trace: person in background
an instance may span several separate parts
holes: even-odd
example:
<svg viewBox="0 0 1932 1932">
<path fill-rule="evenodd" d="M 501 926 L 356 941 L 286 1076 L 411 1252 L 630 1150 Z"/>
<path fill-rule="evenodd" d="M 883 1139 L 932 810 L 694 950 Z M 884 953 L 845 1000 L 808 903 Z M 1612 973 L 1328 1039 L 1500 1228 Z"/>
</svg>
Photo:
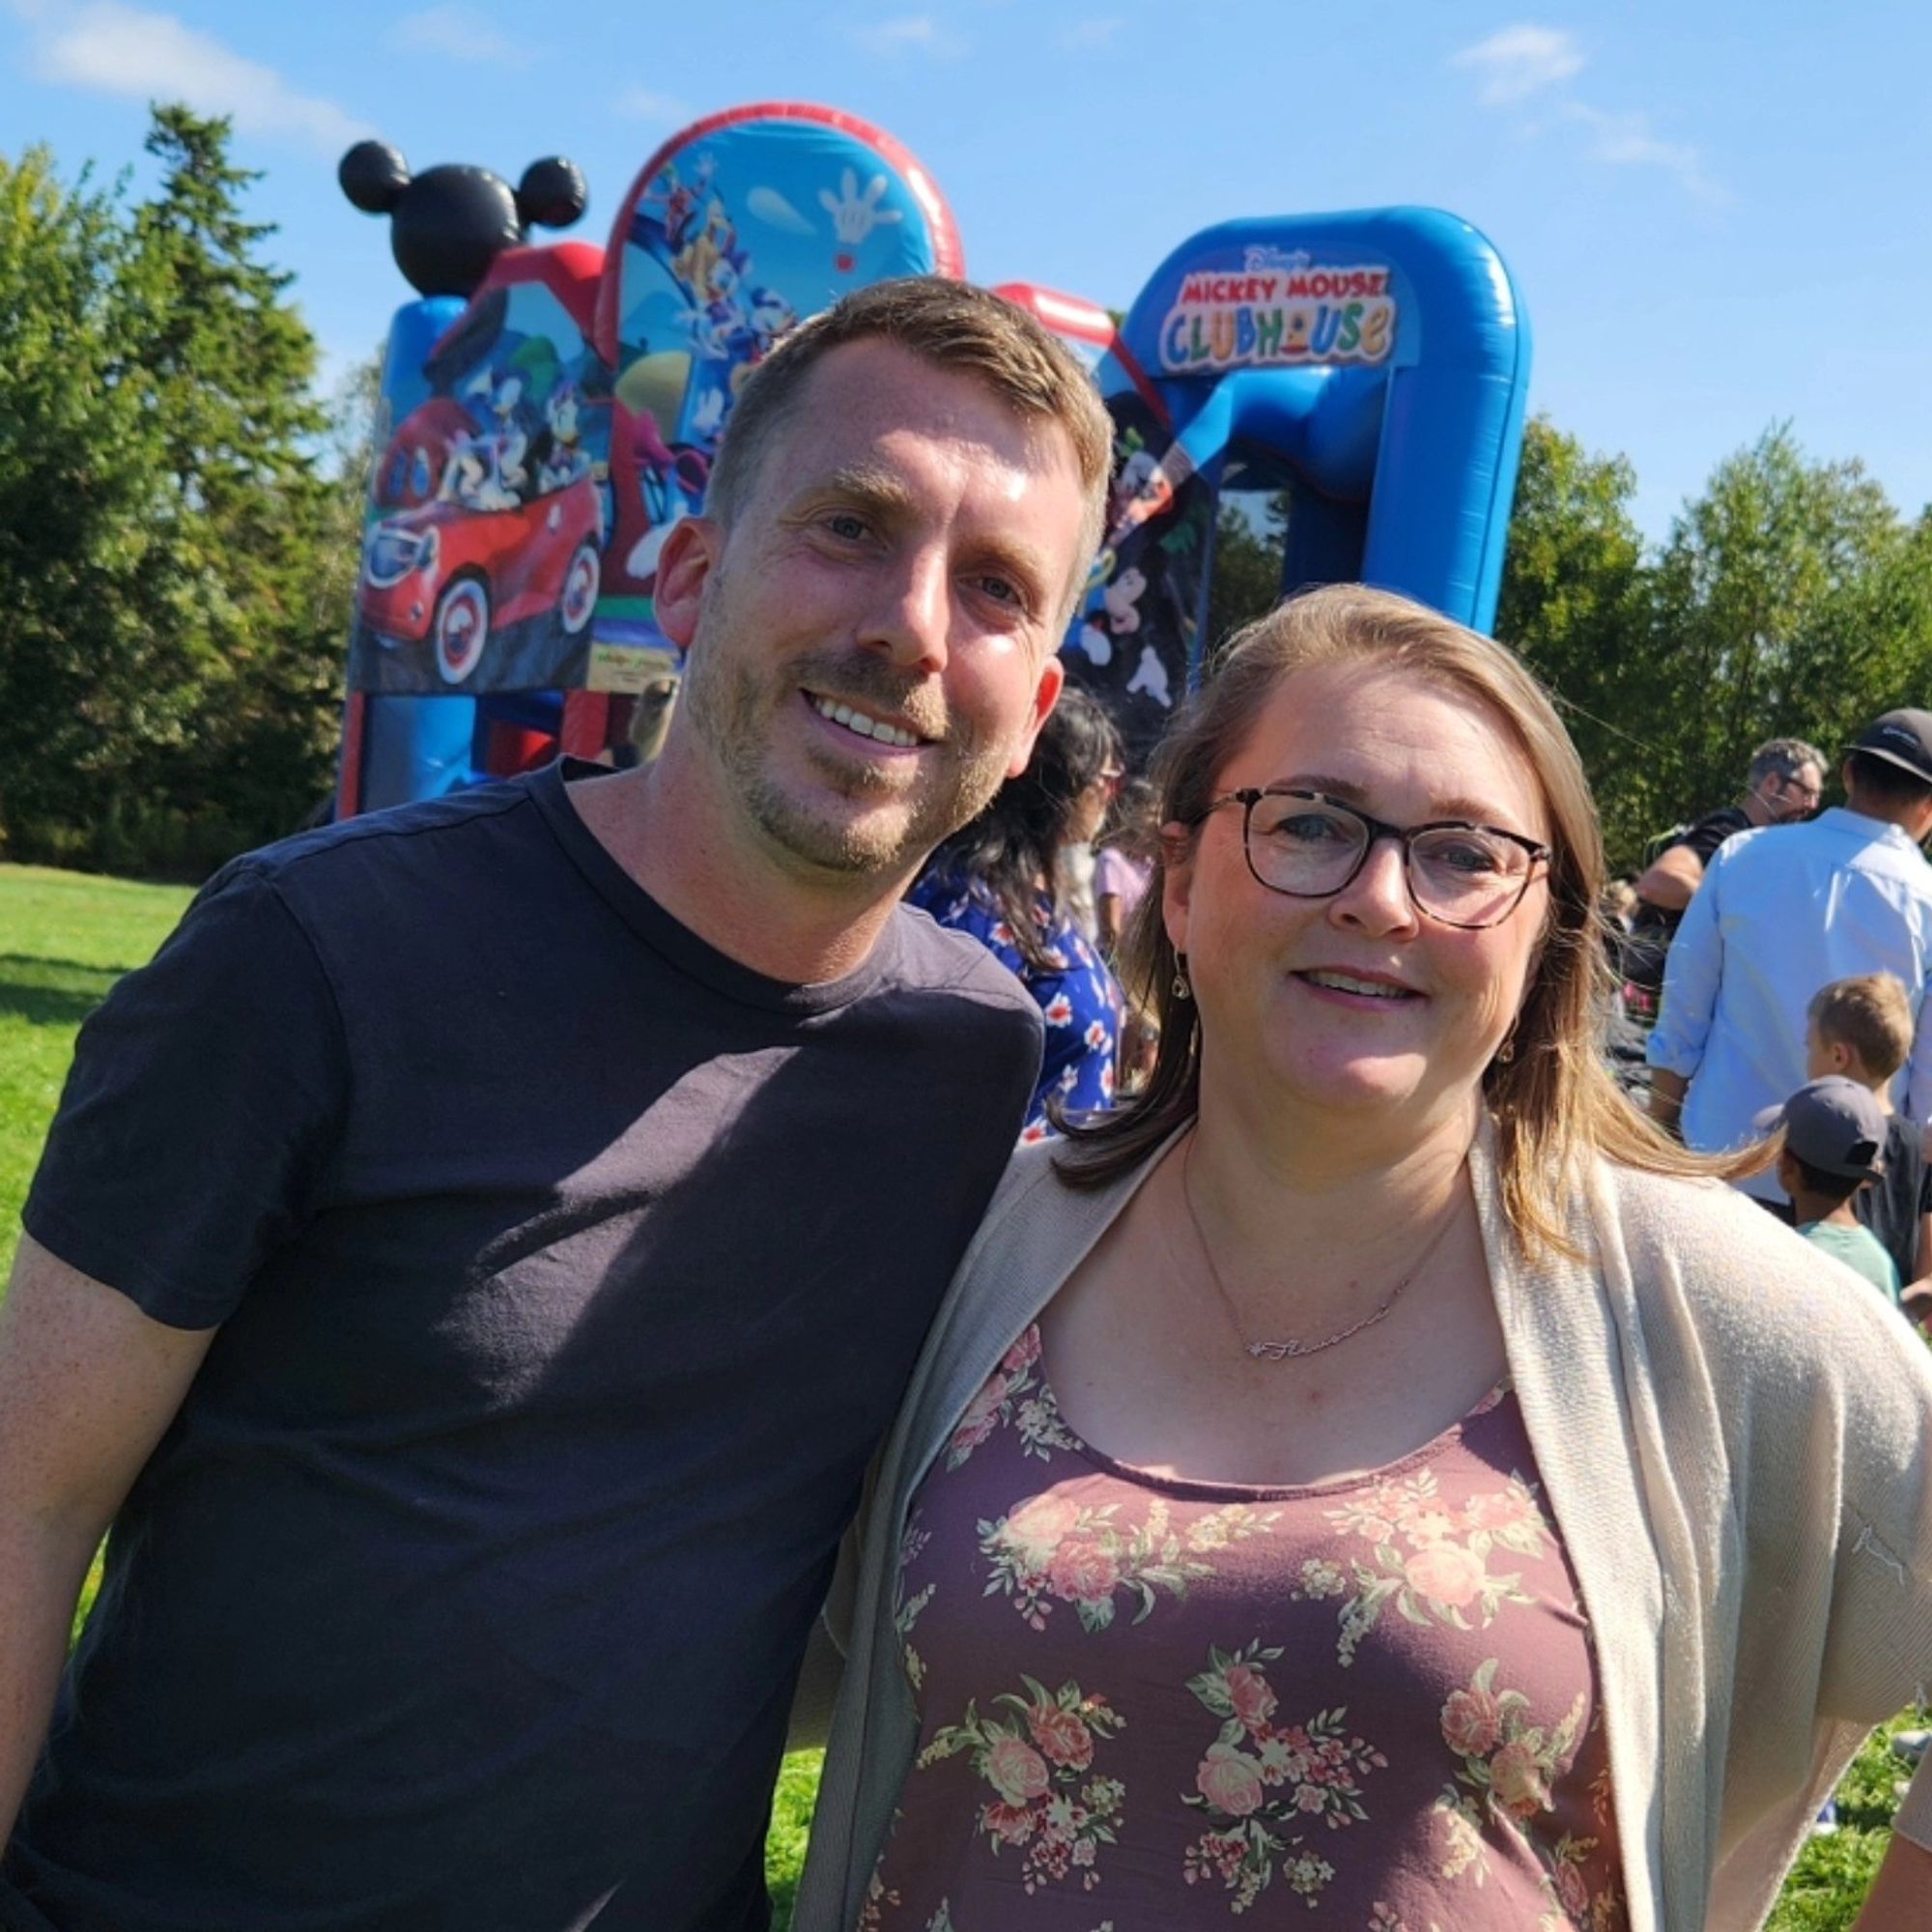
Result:
<svg viewBox="0 0 1932 1932">
<path fill-rule="evenodd" d="M 1912 1048 L 1912 1011 L 1905 990 L 1893 975 L 1883 973 L 1836 980 L 1816 993 L 1807 1011 L 1806 1070 L 1810 1080 L 1840 1074 L 1869 1091 L 1887 1122 L 1880 1179 L 1852 1197 L 1858 1220 L 1872 1232 L 1892 1261 L 1900 1283 L 1915 1285 L 1932 1275 L 1932 1173 L 1925 1156 L 1925 1129 L 1895 1112 L 1889 1090 Z"/>
<path fill-rule="evenodd" d="M 1888 1118 L 1868 1089 L 1841 1075 L 1810 1080 L 1778 1107 L 1765 1111 L 1757 1123 L 1763 1133 L 1784 1132 L 1776 1162 L 1777 1180 L 1791 1201 L 1796 1231 L 1897 1304 L 1900 1278 L 1887 1251 L 1853 1211 L 1853 1197 L 1880 1175 Z"/>
<path fill-rule="evenodd" d="M 662 753 L 678 695 L 679 679 L 675 673 L 668 672 L 649 680 L 639 694 L 631 726 L 630 741 L 637 765 L 652 764 Z"/>
<path fill-rule="evenodd" d="M 1095 850 L 1094 892 L 1098 938 L 1103 952 L 1112 959 L 1152 876 L 1158 831 L 1154 816 L 1157 801 L 1153 787 L 1144 777 L 1125 780 L 1115 798 L 1111 820 Z"/>
<path fill-rule="evenodd" d="M 1664 1137 L 1619 1094 L 1599 1055 L 1601 832 L 1579 761 L 1549 698 L 1506 649 L 1408 600 L 1352 585 L 1299 595 L 1239 634 L 1161 751 L 1163 847 L 1126 969 L 1160 1004 L 1160 1062 L 1143 1096 L 1014 1159 L 913 1375 L 834 1614 L 849 1643 L 793 1932 L 1077 1932 L 1306 1924 L 1361 1932 L 1543 1926 L 1739 1932 L 1759 1926 L 1816 1810 L 1865 1734 L 1932 1679 L 1932 1360 L 1891 1314 L 1714 1177 L 1761 1156 L 1699 1157 Z M 1932 1771 L 1904 1802 L 1859 1932 L 1921 1932 L 1932 1919 Z"/>
<path fill-rule="evenodd" d="M 1096 854 L 1095 882 L 1096 908 L 1101 951 L 1112 964 L 1151 880 L 1158 841 L 1157 794 L 1146 779 L 1127 780 L 1116 799 L 1111 829 L 1104 835 Z M 1157 1040 L 1157 1024 L 1145 1001 L 1124 1000 L 1117 1065 L 1119 1092 L 1137 1093 L 1152 1070 Z"/>
<path fill-rule="evenodd" d="M 1094 698 L 1070 686 L 1039 733 L 1029 767 L 1005 784 L 978 817 L 941 845 L 909 898 L 942 924 L 976 938 L 1023 983 L 1040 1009 L 1047 1029 L 1042 1065 L 1021 1138 L 1029 1143 L 1055 1135 L 1060 1113 L 1105 1109 L 1114 1101 L 1122 1000 L 1115 977 L 1059 898 L 1057 862 L 1065 845 L 1091 839 L 1106 809 L 1120 769 L 1121 746 L 1111 722 Z"/>
<path fill-rule="evenodd" d="M 1716 851 L 1731 836 L 1755 827 L 1795 822 L 1815 814 L 1823 799 L 1824 757 L 1812 745 L 1795 738 L 1777 738 L 1759 746 L 1750 755 L 1744 800 L 1707 813 L 1674 836 L 1635 882 L 1634 906 L 1622 952 L 1626 1003 L 1639 1019 L 1655 1016 L 1668 948 Z"/>
<path fill-rule="evenodd" d="M 1932 1119 L 1932 873 L 1919 844 L 1932 830 L 1932 712 L 1896 709 L 1874 720 L 1848 750 L 1841 769 L 1848 800 L 1810 822 L 1760 827 L 1732 837 L 1713 857 L 1670 949 L 1662 1009 L 1645 1050 L 1652 1071 L 1651 1113 L 1694 1150 L 1718 1152 L 1749 1140 L 1753 1119 L 1804 1084 L 1806 1008 L 1818 988 L 1840 978 L 1889 970 L 1905 987 L 1915 1023 L 1900 1106 L 1915 1121 Z M 1764 1172 L 1742 1180 L 1746 1191 L 1774 1206 L 1781 1200 L 1774 1176 Z"/>
<path fill-rule="evenodd" d="M 1078 815 L 1056 852 L 1054 869 L 1055 896 L 1065 917 L 1090 944 L 1100 944 L 1095 839 L 1119 790 L 1124 773 L 1116 758 L 1082 803 Z"/>
</svg>

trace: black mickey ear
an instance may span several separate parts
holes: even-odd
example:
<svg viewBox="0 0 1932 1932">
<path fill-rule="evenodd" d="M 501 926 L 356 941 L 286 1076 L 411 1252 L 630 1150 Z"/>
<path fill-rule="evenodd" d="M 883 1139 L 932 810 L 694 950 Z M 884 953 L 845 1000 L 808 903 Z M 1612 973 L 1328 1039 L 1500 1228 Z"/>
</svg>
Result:
<svg viewBox="0 0 1932 1932">
<path fill-rule="evenodd" d="M 394 148 L 375 140 L 366 140 L 350 149 L 338 166 L 338 181 L 346 196 L 358 209 L 370 214 L 387 213 L 397 208 L 412 179 L 403 156 Z"/>
<path fill-rule="evenodd" d="M 519 217 L 526 227 L 535 224 L 558 229 L 574 223 L 584 212 L 588 204 L 587 187 L 582 175 L 574 163 L 556 156 L 534 162 L 524 173 L 515 196 Z"/>
</svg>

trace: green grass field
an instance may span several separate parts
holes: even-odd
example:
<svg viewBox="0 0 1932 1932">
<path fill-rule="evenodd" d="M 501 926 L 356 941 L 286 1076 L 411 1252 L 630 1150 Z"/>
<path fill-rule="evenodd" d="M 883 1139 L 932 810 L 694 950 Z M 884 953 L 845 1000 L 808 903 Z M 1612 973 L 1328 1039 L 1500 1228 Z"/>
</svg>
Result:
<svg viewBox="0 0 1932 1932">
<path fill-rule="evenodd" d="M 18 1210 L 71 1057 L 76 1028 L 120 974 L 150 958 L 191 896 L 187 891 L 0 864 L 0 1268 L 10 1264 L 16 1239 Z M 1885 1846 L 1904 1767 L 1889 1753 L 1883 1731 L 1866 1747 L 1840 1788 L 1840 1833 L 1811 1841 L 1788 1882 L 1767 1932 L 1847 1932 Z M 766 1866 L 777 1906 L 776 1932 L 786 1932 L 817 1780 L 817 1754 L 800 1753 L 787 1760 L 775 1802 Z"/>
</svg>

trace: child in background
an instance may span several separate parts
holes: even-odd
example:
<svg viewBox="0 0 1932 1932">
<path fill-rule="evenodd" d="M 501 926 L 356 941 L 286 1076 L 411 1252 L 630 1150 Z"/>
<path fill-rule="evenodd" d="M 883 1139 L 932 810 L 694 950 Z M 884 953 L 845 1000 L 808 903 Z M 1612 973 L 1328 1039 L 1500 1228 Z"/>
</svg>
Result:
<svg viewBox="0 0 1932 1932">
<path fill-rule="evenodd" d="M 1158 839 L 1157 794 L 1149 780 L 1127 779 L 1116 796 L 1112 821 L 1096 851 L 1094 886 L 1099 941 L 1104 954 L 1112 961 L 1149 885 Z M 1152 1070 L 1159 1031 L 1150 1009 L 1137 997 L 1130 999 L 1123 1015 L 1119 1063 L 1120 1085 L 1122 1093 L 1138 1093 Z"/>
<path fill-rule="evenodd" d="M 1098 936 L 1104 952 L 1111 958 L 1150 882 L 1159 831 L 1154 821 L 1157 799 L 1153 786 L 1145 779 L 1128 779 L 1117 793 L 1111 823 L 1096 850 L 1094 883 Z"/>
<path fill-rule="evenodd" d="M 1913 1016 L 1904 985 L 1888 972 L 1832 981 L 1815 995 L 1807 1011 L 1806 1076 L 1813 1080 L 1838 1074 L 1870 1091 L 1888 1121 L 1881 1179 L 1853 1196 L 1853 1211 L 1890 1256 L 1901 1283 L 1918 1285 L 1932 1274 L 1932 1174 L 1925 1157 L 1924 1129 L 1895 1114 L 1889 1097 L 1889 1084 L 1910 1054 L 1914 1032 Z"/>
<path fill-rule="evenodd" d="M 1777 1162 L 1777 1179 L 1792 1201 L 1798 1233 L 1867 1280 L 1896 1305 L 1901 1295 L 1897 1271 L 1883 1246 L 1858 1220 L 1850 1204 L 1858 1189 L 1877 1176 L 1888 1119 L 1869 1090 L 1842 1075 L 1814 1080 L 1791 1095 L 1781 1108 L 1769 1109 L 1753 1124 L 1763 1133 L 1782 1126 L 1786 1138 Z"/>
</svg>

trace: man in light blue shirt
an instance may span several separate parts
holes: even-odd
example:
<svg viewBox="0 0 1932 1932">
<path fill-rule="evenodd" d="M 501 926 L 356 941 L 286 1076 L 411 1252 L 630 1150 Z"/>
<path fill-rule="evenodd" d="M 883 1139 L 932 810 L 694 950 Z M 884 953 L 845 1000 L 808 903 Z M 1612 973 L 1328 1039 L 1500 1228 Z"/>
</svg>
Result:
<svg viewBox="0 0 1932 1932">
<path fill-rule="evenodd" d="M 1694 1149 L 1717 1151 L 1750 1140 L 1755 1117 L 1805 1082 L 1805 1010 L 1815 991 L 1835 979 L 1889 970 L 1906 986 L 1915 1015 L 1915 1042 L 1903 1075 L 1902 1111 L 1920 1123 L 1932 1117 L 1932 1012 L 1926 998 L 1932 972 L 1932 871 L 1918 846 L 1932 830 L 1932 712 L 1898 709 L 1876 720 L 1849 750 L 1842 772 L 1849 804 L 1805 824 L 1768 827 L 1736 835 L 1717 851 L 1685 915 L 1669 956 L 1660 1015 L 1646 1054 L 1653 1070 L 1652 1114 Z M 1783 1198 L 1773 1174 L 1746 1180 L 1745 1190 L 1773 1203 Z"/>
</svg>

